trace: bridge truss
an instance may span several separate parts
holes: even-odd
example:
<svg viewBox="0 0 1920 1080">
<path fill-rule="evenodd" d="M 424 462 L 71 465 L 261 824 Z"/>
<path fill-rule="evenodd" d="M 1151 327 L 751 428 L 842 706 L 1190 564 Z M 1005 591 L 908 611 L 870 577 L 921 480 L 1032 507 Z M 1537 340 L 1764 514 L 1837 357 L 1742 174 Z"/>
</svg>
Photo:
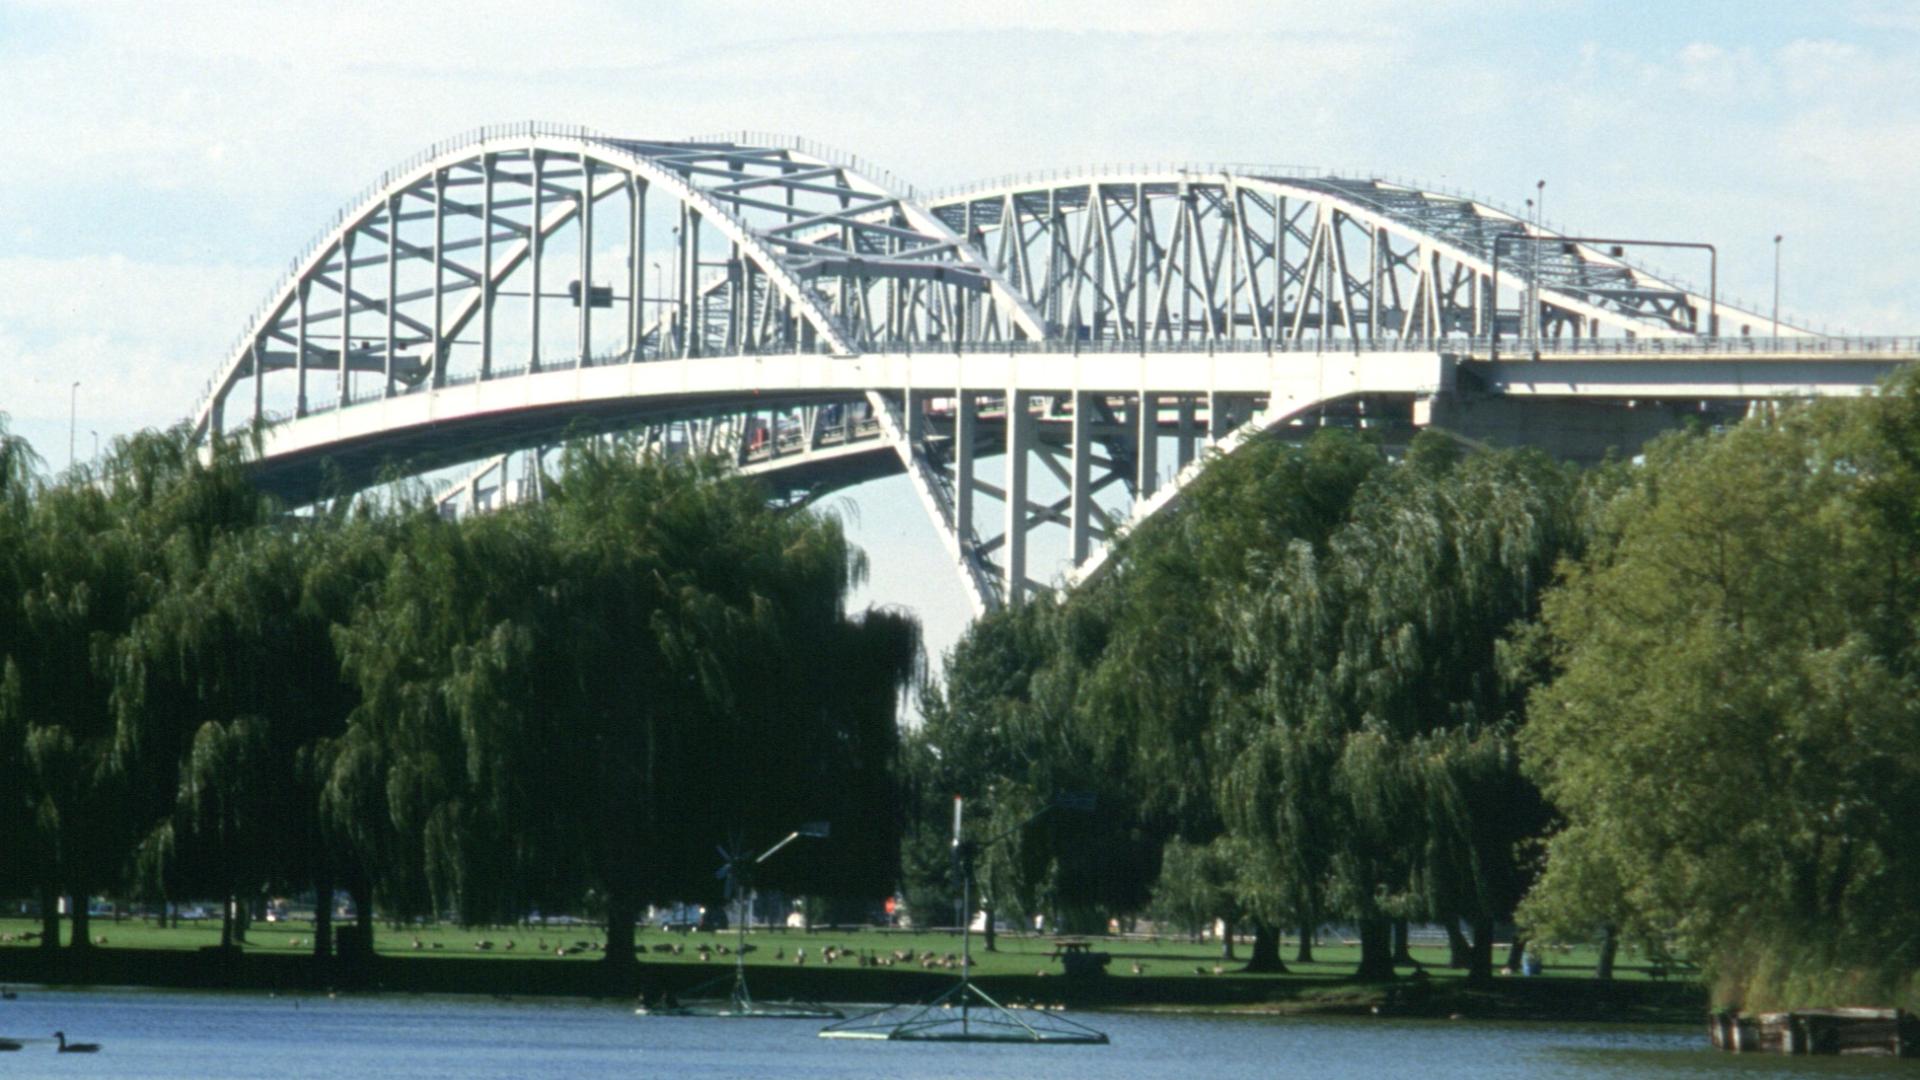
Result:
<svg viewBox="0 0 1920 1080">
<path fill-rule="evenodd" d="M 506 458 L 575 438 L 622 434 L 641 452 L 721 451 L 793 500 L 904 469 L 981 611 L 1018 600 L 1057 573 L 1089 571 L 1125 525 L 1167 504 L 1205 455 L 1282 423 L 1412 426 L 1496 335 L 1521 352 L 1726 348 L 1768 322 L 1721 305 L 1720 327 L 1709 325 L 1713 298 L 1627 262 L 1619 251 L 1565 238 L 1491 205 L 1412 186 L 1256 167 L 1136 168 L 1001 181 L 928 197 L 857 160 L 799 140 L 750 135 L 678 141 L 619 138 L 572 127 L 529 124 L 484 129 L 434 147 L 392 171 L 332 222 L 248 324 L 193 417 L 197 439 L 260 431 L 259 481 L 297 503 L 331 482 L 361 487 L 387 476 L 479 462 L 446 502 L 472 508 L 535 490 L 538 472 Z M 1651 396 L 1753 398 L 1806 382 L 1748 370 L 1732 380 L 1653 381 Z"/>
</svg>

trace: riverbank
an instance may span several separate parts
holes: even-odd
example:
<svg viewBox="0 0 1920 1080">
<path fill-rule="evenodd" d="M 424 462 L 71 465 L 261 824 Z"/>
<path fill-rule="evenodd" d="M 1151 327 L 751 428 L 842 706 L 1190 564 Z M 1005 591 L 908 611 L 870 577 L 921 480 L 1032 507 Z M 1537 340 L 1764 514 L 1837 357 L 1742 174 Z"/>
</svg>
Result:
<svg viewBox="0 0 1920 1080">
<path fill-rule="evenodd" d="M 1069 978 L 1051 973 L 982 975 L 977 980 L 989 993 L 1008 1003 L 1059 1003 L 1078 1008 L 1292 1015 L 1366 1015 L 1577 1022 L 1700 1023 L 1708 1008 L 1705 989 L 1686 982 L 1502 977 L 1483 987 L 1469 987 L 1461 976 L 1445 970 L 1383 984 L 1361 984 L 1327 974 L 1249 975 L 1227 969 L 1215 976 L 1104 974 Z M 488 995 L 498 997 L 654 998 L 663 993 L 684 996 L 700 983 L 730 974 L 730 963 L 639 963 L 623 968 L 596 960 L 563 964 L 543 957 L 484 955 L 375 955 L 322 968 L 300 955 L 107 947 L 82 951 L 0 948 L 0 984 L 55 986 L 126 986 L 286 993 L 319 992 Z M 842 1002 L 903 1002 L 929 999 L 953 984 L 954 973 L 889 967 L 755 965 L 748 973 L 756 998 Z"/>
</svg>

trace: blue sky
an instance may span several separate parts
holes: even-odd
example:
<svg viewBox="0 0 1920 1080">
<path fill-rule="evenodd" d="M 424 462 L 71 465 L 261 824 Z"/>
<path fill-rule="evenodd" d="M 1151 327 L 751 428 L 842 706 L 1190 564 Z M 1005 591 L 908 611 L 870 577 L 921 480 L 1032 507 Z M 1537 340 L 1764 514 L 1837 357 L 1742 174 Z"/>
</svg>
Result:
<svg viewBox="0 0 1920 1080">
<path fill-rule="evenodd" d="M 1783 306 L 1813 324 L 1864 332 L 1920 333 L 1919 269 L 1907 248 L 1920 234 L 1920 1 L 1507 0 L 1307 3 L 976 0 L 929 5 L 871 0 L 676 3 L 250 4 L 0 1 L 0 407 L 56 468 L 66 464 L 70 383 L 78 379 L 78 445 L 185 416 L 247 317 L 329 215 L 387 166 L 433 141 L 483 123 L 538 118 L 660 138 L 739 128 L 799 133 L 859 154 L 924 187 L 1084 162 L 1191 160 L 1267 161 L 1374 170 L 1520 203 L 1544 177 L 1547 218 L 1573 230 L 1718 243 L 1724 292 L 1760 300 L 1772 289 L 1771 236 L 1784 232 Z M 965 618 L 957 585 L 942 590 L 944 559 L 901 484 L 860 492 L 859 533 L 874 553 L 874 595 L 922 608 L 943 644 Z"/>
</svg>

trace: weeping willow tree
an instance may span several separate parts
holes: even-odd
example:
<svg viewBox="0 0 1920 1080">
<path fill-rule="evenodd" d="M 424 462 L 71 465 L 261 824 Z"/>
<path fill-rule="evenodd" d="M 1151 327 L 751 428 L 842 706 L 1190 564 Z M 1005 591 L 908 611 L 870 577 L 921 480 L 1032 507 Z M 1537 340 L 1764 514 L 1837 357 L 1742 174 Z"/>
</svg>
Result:
<svg viewBox="0 0 1920 1080">
<path fill-rule="evenodd" d="M 1044 602 L 975 623 L 949 660 L 945 694 L 932 698 L 926 730 L 954 790 L 984 794 L 1000 786 L 1027 792 L 1082 788 L 1101 792 L 1100 811 L 1089 820 L 1069 819 L 1021 847 L 1025 889 L 1058 858 L 1060 870 L 1073 870 L 1083 852 L 1104 850 L 1081 833 L 1103 835 L 1112 865 L 1091 873 L 1105 905 L 1115 914 L 1143 907 L 1160 872 L 1158 849 L 1169 837 L 1204 846 L 1244 824 L 1229 783 L 1233 767 L 1255 729 L 1246 698 L 1261 680 L 1236 663 L 1229 597 L 1256 568 L 1284 559 L 1293 544 L 1324 545 L 1365 476 L 1385 463 L 1377 449 L 1347 435 L 1330 433 L 1301 448 L 1263 440 L 1213 464 L 1186 496 L 1184 506 L 1139 530 L 1116 548 L 1107 578 L 1058 605 Z M 1255 965 L 1277 969 L 1277 929 L 1283 919 L 1312 918 L 1320 887 L 1308 847 L 1287 847 L 1299 870 L 1277 886 L 1264 876 L 1280 860 L 1263 858 L 1261 878 L 1244 877 L 1236 884 L 1257 924 Z M 1050 844 L 1063 828 L 1066 843 Z"/>
<path fill-rule="evenodd" d="M 1254 680 L 1252 729 L 1228 782 L 1240 825 L 1288 853 L 1298 872 L 1324 883 L 1329 910 L 1357 921 L 1362 946 L 1361 977 L 1391 976 L 1390 922 L 1397 918 L 1467 919 L 1475 929 L 1470 974 L 1487 978 L 1493 922 L 1509 913 L 1524 887 L 1515 845 L 1544 826 L 1544 805 L 1519 772 L 1513 742 L 1527 673 L 1506 662 L 1503 643 L 1533 616 L 1553 563 L 1578 540 L 1573 475 L 1533 454 L 1483 453 L 1462 457 L 1437 436 L 1423 434 L 1402 466 L 1372 472 L 1322 550 L 1298 543 L 1236 597 L 1237 662 Z"/>
<path fill-rule="evenodd" d="M 420 869 L 385 886 L 397 905 L 427 904 L 470 921 L 517 916 L 534 907 L 575 907 L 586 896 L 607 916 L 609 961 L 631 963 L 634 920 L 642 903 L 714 897 L 714 847 L 787 831 L 802 820 L 835 817 L 849 853 L 836 887 L 881 893 L 893 867 L 871 850 L 893 851 L 893 711 L 918 662 L 917 627 L 889 612 L 850 618 L 843 607 L 862 565 L 833 520 L 807 513 L 772 513 L 759 487 L 706 461 L 634 460 L 630 449 L 595 443 L 571 448 L 542 503 L 456 523 L 422 518 L 410 528 L 378 593 L 342 635 L 347 664 L 364 696 L 340 759 L 342 806 L 371 799 L 368 784 L 378 778 L 403 865 Z"/>
<path fill-rule="evenodd" d="M 1507 660 L 1506 642 L 1535 616 L 1553 567 L 1580 539 L 1575 475 L 1535 453 L 1481 453 L 1460 457 L 1436 436 L 1425 436 L 1402 467 L 1381 473 L 1355 503 L 1355 514 L 1333 543 L 1338 577 L 1347 584 L 1335 680 L 1347 731 L 1335 781 L 1366 841 L 1349 856 L 1348 887 L 1357 912 L 1467 920 L 1474 929 L 1469 976 L 1489 979 L 1493 922 L 1510 915 L 1526 886 L 1516 847 L 1546 826 L 1545 805 L 1520 771 L 1515 740 L 1530 672 Z M 1362 849 L 1389 854 L 1368 859 Z"/>
<path fill-rule="evenodd" d="M 1518 769 L 1514 738 L 1526 685 L 1538 669 L 1505 643 L 1528 627 L 1556 560 L 1580 543 L 1579 486 L 1573 474 L 1535 454 L 1486 452 L 1463 456 L 1441 435 L 1422 435 L 1398 465 L 1356 435 L 1329 431 L 1299 445 L 1263 439 L 1210 466 L 1177 509 L 1122 542 L 1105 581 L 1064 601 L 978 623 L 951 658 L 946 693 L 928 711 L 928 736 L 943 775 L 983 792 L 1010 785 L 1032 792 L 1066 777 L 1106 777 L 1121 826 L 1151 848 L 1177 838 L 1175 874 L 1186 884 L 1202 853 L 1236 872 L 1186 899 L 1245 915 L 1256 929 L 1251 969 L 1279 970 L 1278 929 L 1299 925 L 1304 959 L 1315 926 L 1330 917 L 1354 920 L 1362 938 L 1361 977 L 1391 977 L 1390 922 L 1419 916 L 1473 925 L 1472 975 L 1489 976 L 1492 923 L 1510 913 L 1525 885 L 1515 846 L 1545 826 L 1544 804 Z M 1152 857 L 1108 868 L 1107 878 L 1145 886 L 1168 873 Z M 1090 849 L 1078 836 L 1059 855 Z"/>
<path fill-rule="evenodd" d="M 118 439 L 99 473 L 82 469 L 34 496 L 15 555 L 21 568 L 20 621 L 0 679 L 0 741 L 18 748 L 34 822 L 28 856 L 39 861 L 43 909 L 51 920 L 57 892 L 72 896 L 73 942 L 83 948 L 88 940 L 86 899 L 96 891 L 119 885 L 126 878 L 131 852 L 148 828 L 152 774 L 134 756 L 114 702 L 118 643 L 172 582 L 190 579 L 202 570 L 220 537 L 256 525 L 262 513 L 259 500 L 227 455 L 205 463 L 189 448 L 183 430 Z M 162 769 L 171 792 L 175 757 Z"/>
<path fill-rule="evenodd" d="M 0 676 L 9 657 L 24 646 L 27 640 L 20 600 L 29 579 L 27 555 L 32 503 L 41 485 L 40 460 L 25 439 L 10 433 L 6 414 L 0 412 Z M 35 808 L 22 727 L 8 727 L 0 720 L 0 891 L 8 895 L 24 895 L 36 889 L 49 856 L 34 825 Z"/>
<path fill-rule="evenodd" d="M 330 956 L 332 893 L 347 864 L 345 851 L 325 819 L 323 797 L 356 695 L 342 675 L 331 634 L 375 572 L 370 553 L 360 550 L 353 526 L 325 514 L 268 523 L 217 538 L 202 569 L 174 580 L 119 644 L 116 698 L 126 759 L 154 773 L 154 798 L 172 797 L 142 849 L 142 879 L 160 896 L 215 895 L 227 898 L 228 915 L 267 890 L 313 890 L 316 900 L 315 956 Z"/>
</svg>

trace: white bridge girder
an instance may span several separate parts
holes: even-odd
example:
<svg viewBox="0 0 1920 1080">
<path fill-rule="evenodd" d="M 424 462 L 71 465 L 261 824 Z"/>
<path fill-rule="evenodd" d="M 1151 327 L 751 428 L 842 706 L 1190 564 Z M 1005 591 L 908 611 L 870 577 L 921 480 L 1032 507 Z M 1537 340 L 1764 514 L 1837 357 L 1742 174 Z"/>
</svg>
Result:
<svg viewBox="0 0 1920 1080">
<path fill-rule="evenodd" d="M 1716 301 L 1585 242 L 1566 241 L 1506 211 L 1411 186 L 1258 169 L 1146 169 L 995 184 L 928 199 L 851 159 L 797 140 L 752 135 L 662 142 L 532 124 L 490 129 L 437 146 L 383 177 L 298 261 L 230 355 L 194 417 L 197 438 L 222 438 L 233 415 L 257 432 L 260 482 L 295 499 L 314 497 L 327 458 L 349 485 L 479 459 L 443 503 L 468 510 L 537 495 L 540 454 L 567 439 L 625 433 L 639 453 L 723 452 L 794 498 L 904 467 L 979 611 L 1094 572 L 1119 532 L 1175 500 L 1207 455 L 1281 424 L 1411 422 L 1417 403 L 1449 392 L 1457 370 L 1487 393 L 1573 398 L 1743 399 L 1857 391 L 1897 358 L 1786 354 L 1812 340 L 1799 328 L 1738 354 L 1704 320 Z M 1721 327 L 1753 328 L 1760 317 L 1719 305 Z"/>
</svg>

